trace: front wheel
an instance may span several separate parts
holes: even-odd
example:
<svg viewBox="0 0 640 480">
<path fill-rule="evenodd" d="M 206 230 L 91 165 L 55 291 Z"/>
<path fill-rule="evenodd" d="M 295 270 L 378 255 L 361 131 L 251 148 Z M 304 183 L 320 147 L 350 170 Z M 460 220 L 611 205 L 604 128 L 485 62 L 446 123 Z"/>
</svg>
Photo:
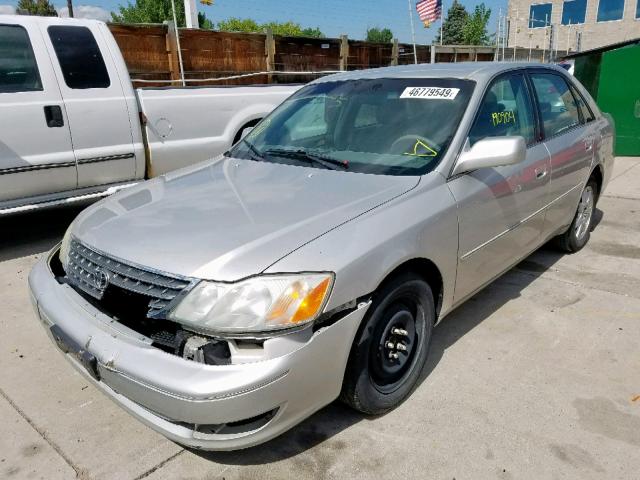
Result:
<svg viewBox="0 0 640 480">
<path fill-rule="evenodd" d="M 597 183 L 592 179 L 590 179 L 582 192 L 576 212 L 570 227 L 565 233 L 557 237 L 557 242 L 560 248 L 565 251 L 571 253 L 576 252 L 583 248 L 589 240 L 592 227 L 592 223 L 595 210 L 595 205 L 598 192 Z"/>
<path fill-rule="evenodd" d="M 395 407 L 409 395 L 415 386 L 426 361 L 435 320 L 435 312 L 433 294 L 427 282 L 416 274 L 408 273 L 397 277 L 382 287 L 376 294 L 363 325 L 354 341 L 346 371 L 341 395 L 341 399 L 355 409 L 367 414 L 381 414 Z"/>
</svg>

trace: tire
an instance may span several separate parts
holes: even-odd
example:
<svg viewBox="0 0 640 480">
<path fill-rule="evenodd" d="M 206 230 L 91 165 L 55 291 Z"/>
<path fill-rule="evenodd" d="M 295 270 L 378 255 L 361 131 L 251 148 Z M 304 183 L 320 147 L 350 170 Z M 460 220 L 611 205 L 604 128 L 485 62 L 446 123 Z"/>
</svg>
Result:
<svg viewBox="0 0 640 480">
<path fill-rule="evenodd" d="M 366 414 L 382 414 L 399 405 L 413 390 L 417 383 L 426 361 L 430 345 L 435 317 L 434 301 L 431 289 L 424 279 L 414 273 L 405 273 L 394 278 L 382 286 L 374 296 L 372 304 L 354 341 L 347 366 L 340 398 L 354 409 Z M 407 350 L 400 349 L 399 344 L 403 345 Z"/>
<path fill-rule="evenodd" d="M 560 249 L 566 252 L 571 253 L 579 251 L 586 245 L 589 240 L 592 228 L 593 220 L 598 193 L 598 187 L 595 179 L 590 179 L 583 190 L 575 215 L 569 228 L 565 233 L 556 238 L 556 243 Z"/>
</svg>

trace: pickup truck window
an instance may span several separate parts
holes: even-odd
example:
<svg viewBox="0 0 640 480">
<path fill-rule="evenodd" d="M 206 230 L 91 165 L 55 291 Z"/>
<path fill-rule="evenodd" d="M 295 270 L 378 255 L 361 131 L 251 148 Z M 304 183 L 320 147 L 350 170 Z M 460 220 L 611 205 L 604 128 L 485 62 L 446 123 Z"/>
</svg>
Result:
<svg viewBox="0 0 640 480">
<path fill-rule="evenodd" d="M 91 31 L 85 27 L 51 26 L 47 30 L 60 65 L 66 85 L 72 89 L 106 88 L 110 87 L 110 79 L 98 45 Z"/>
<path fill-rule="evenodd" d="M 0 25 L 0 93 L 9 93 L 35 91 L 40 91 L 43 89 L 33 50 L 27 32 L 23 27 L 14 25 Z"/>
<path fill-rule="evenodd" d="M 320 82 L 301 89 L 254 128 L 248 136 L 227 154 L 233 157 L 323 168 L 338 168 L 353 172 L 388 175 L 422 175 L 434 169 L 443 157 L 457 129 L 475 84 L 470 80 L 422 78 L 389 78 Z"/>
</svg>

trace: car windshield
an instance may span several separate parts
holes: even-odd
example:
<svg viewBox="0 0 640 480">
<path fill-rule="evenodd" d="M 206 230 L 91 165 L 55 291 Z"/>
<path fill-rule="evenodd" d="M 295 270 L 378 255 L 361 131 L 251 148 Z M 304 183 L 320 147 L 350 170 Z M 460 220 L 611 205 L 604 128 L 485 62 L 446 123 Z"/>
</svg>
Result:
<svg viewBox="0 0 640 480">
<path fill-rule="evenodd" d="M 226 155 L 237 158 L 300 165 L 364 173 L 390 175 L 421 175 L 432 171 L 443 157 L 456 131 L 475 85 L 473 81 L 454 79 L 362 79 L 342 81 L 328 81 L 310 85 L 300 90 L 261 122 Z"/>
</svg>

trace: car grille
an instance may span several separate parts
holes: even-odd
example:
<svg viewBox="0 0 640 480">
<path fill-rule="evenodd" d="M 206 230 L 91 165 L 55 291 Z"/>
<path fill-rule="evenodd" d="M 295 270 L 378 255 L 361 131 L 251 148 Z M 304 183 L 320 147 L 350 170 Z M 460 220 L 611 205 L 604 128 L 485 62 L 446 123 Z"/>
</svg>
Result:
<svg viewBox="0 0 640 480">
<path fill-rule="evenodd" d="M 152 272 L 111 257 L 85 246 L 73 239 L 70 244 L 69 261 L 66 271 L 69 283 L 73 286 L 97 300 L 102 300 L 107 290 L 120 289 L 148 301 L 147 318 L 164 318 L 177 299 L 185 295 L 195 284 L 198 280 Z"/>
</svg>

